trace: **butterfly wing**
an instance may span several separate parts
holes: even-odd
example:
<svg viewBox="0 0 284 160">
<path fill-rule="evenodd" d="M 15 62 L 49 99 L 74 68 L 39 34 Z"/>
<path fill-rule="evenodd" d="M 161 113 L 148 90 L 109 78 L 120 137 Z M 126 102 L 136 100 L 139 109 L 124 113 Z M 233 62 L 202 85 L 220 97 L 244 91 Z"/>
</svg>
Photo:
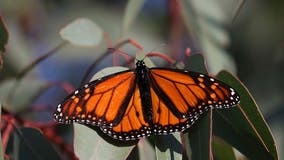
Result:
<svg viewBox="0 0 284 160">
<path fill-rule="evenodd" d="M 149 136 L 152 132 L 152 126 L 144 120 L 143 111 L 141 102 L 141 98 L 140 94 L 139 87 L 136 85 L 134 93 L 132 95 L 127 107 L 127 109 L 120 123 L 117 125 L 111 128 L 103 127 L 101 128 L 103 132 L 116 139 L 125 140 L 133 140 L 141 138 L 139 137 Z"/>
<path fill-rule="evenodd" d="M 158 127 L 156 131 L 159 135 L 162 132 L 166 133 L 174 131 L 181 131 L 187 129 L 199 116 L 201 114 L 210 108 L 228 108 L 233 106 L 239 103 L 239 96 L 234 89 L 222 82 L 211 77 L 198 73 L 189 71 L 174 69 L 151 68 L 150 73 L 151 84 L 153 88 L 151 92 L 153 106 L 153 110 L 155 126 Z"/>
<path fill-rule="evenodd" d="M 77 90 L 63 101 L 63 103 L 59 104 L 55 113 L 54 114 L 55 119 L 59 122 L 64 123 L 78 122 L 79 123 L 90 124 L 98 126 L 111 127 L 117 125 L 121 120 L 126 110 L 127 110 L 128 104 L 132 97 L 131 95 L 134 93 L 136 84 L 135 83 L 135 74 L 132 70 L 128 70 L 113 74 L 105 77 L 101 79 L 96 80 L 87 84 L 81 88 Z"/>
<path fill-rule="evenodd" d="M 54 114 L 55 119 L 59 122 L 66 123 L 76 122 L 95 125 L 100 127 L 102 131 L 116 139 L 125 140 L 133 140 L 153 134 L 166 134 L 177 131 L 182 131 L 190 127 L 199 116 L 210 107 L 213 108 L 226 108 L 235 105 L 239 102 L 239 96 L 233 89 L 224 83 L 208 76 L 198 73 L 180 70 L 156 68 L 151 68 L 149 74 L 151 84 L 150 89 L 152 102 L 153 120 L 152 122 L 147 123 L 144 118 L 141 100 L 141 94 L 136 83 L 136 73 L 130 70 L 117 73 L 92 82 L 77 90 L 72 94 L 66 98 L 64 102 L 58 105 L 56 112 Z"/>
<path fill-rule="evenodd" d="M 152 129 L 154 133 L 159 135 L 164 134 L 168 134 L 172 132 L 182 131 L 183 130 L 190 127 L 194 122 L 194 120 L 198 118 L 197 116 L 194 118 L 189 119 L 185 118 L 179 118 L 173 114 L 173 113 L 169 108 L 158 95 L 153 88 L 151 88 L 152 108 L 153 106 L 152 112 L 153 110 L 153 129 Z"/>
</svg>

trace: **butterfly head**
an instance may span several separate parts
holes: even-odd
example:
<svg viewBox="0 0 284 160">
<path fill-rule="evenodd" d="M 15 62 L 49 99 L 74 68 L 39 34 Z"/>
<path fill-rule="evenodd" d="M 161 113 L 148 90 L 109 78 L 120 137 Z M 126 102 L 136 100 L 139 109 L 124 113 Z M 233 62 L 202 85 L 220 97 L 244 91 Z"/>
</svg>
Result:
<svg viewBox="0 0 284 160">
<path fill-rule="evenodd" d="M 137 69 L 139 67 L 145 67 L 146 66 L 144 61 L 142 60 L 137 60 L 136 65 Z"/>
</svg>

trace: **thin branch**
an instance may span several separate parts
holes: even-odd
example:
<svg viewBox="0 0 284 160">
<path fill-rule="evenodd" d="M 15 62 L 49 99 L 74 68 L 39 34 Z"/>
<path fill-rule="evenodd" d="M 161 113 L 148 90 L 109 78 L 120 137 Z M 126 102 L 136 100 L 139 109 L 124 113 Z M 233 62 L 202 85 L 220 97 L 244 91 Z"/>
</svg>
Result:
<svg viewBox="0 0 284 160">
<path fill-rule="evenodd" d="M 112 51 L 117 49 L 128 43 L 132 42 L 130 41 L 132 40 L 128 39 L 126 40 L 125 40 L 119 43 L 115 46 L 114 46 L 113 50 L 109 50 L 106 51 L 98 58 L 89 66 L 87 70 L 84 74 L 83 78 L 82 78 L 80 86 L 82 86 L 86 81 L 86 80 L 91 72 L 99 63 L 100 62 L 107 56 L 111 53 L 112 53 L 114 52 Z"/>
<path fill-rule="evenodd" d="M 145 55 L 148 57 L 159 57 L 163 59 L 169 63 L 169 64 L 173 64 L 177 62 L 176 61 L 168 56 L 162 53 L 158 52 L 151 52 Z"/>
<path fill-rule="evenodd" d="M 16 81 L 12 88 L 9 90 L 8 95 L 6 101 L 7 104 L 9 105 L 14 96 L 17 89 L 19 85 L 21 80 L 27 73 L 41 62 L 58 51 L 60 49 L 66 45 L 69 42 L 65 41 L 61 43 L 53 49 L 46 53 L 36 59 L 29 65 L 16 75 Z"/>
<path fill-rule="evenodd" d="M 28 72 L 36 66 L 41 62 L 58 51 L 60 49 L 65 46 L 68 42 L 66 41 L 64 41 L 57 46 L 51 50 L 41 56 L 36 59 L 29 65 L 19 73 L 18 74 L 16 77 L 18 79 L 20 79 L 28 73 L 26 72 Z"/>
</svg>

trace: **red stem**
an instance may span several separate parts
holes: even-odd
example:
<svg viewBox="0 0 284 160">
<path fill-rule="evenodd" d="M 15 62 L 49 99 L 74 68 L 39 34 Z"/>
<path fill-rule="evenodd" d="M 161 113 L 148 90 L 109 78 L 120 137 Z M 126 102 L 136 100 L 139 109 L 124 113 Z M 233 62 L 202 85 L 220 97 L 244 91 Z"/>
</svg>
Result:
<svg viewBox="0 0 284 160">
<path fill-rule="evenodd" d="M 168 56 L 162 53 L 158 52 L 151 52 L 145 55 L 148 57 L 159 57 L 163 59 L 169 63 L 170 64 L 174 64 L 176 61 Z"/>
</svg>

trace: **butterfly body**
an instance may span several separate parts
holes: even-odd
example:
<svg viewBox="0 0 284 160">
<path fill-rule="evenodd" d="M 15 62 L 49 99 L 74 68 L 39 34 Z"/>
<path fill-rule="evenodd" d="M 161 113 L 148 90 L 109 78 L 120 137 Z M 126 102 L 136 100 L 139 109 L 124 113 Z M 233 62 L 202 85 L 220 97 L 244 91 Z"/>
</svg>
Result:
<svg viewBox="0 0 284 160">
<path fill-rule="evenodd" d="M 141 103 L 143 111 L 143 115 L 146 122 L 151 123 L 152 123 L 153 118 L 152 107 L 152 103 L 150 91 L 150 87 L 151 83 L 149 75 L 149 68 L 147 68 L 143 61 L 137 61 L 136 66 L 135 72 L 136 76 L 136 82 L 139 88 L 139 92 L 141 93 Z"/>
<path fill-rule="evenodd" d="M 183 131 L 191 126 L 204 112 L 210 108 L 217 108 L 219 109 L 232 107 L 239 103 L 239 96 L 234 89 L 224 83 L 206 75 L 185 70 L 160 68 L 148 68 L 143 61 L 137 61 L 135 70 L 128 70 L 116 73 L 91 82 L 80 88 L 70 95 L 58 106 L 54 116 L 57 121 L 61 123 L 68 123 L 75 122 L 99 126 L 101 130 L 113 138 L 121 140 L 135 140 L 145 136 L 167 134 L 179 131 Z"/>
</svg>

